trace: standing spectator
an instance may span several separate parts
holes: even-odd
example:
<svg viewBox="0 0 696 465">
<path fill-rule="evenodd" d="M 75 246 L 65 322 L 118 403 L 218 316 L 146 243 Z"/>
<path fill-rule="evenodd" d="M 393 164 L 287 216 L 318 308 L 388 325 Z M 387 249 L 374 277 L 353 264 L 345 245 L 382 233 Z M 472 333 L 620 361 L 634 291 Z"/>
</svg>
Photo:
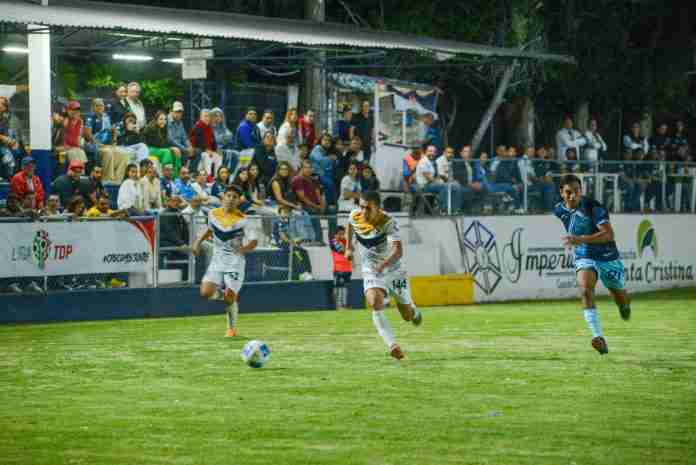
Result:
<svg viewBox="0 0 696 465">
<path fill-rule="evenodd" d="M 671 150 L 673 154 L 677 154 L 682 147 L 686 147 L 687 153 L 690 148 L 686 129 L 684 122 L 681 120 L 677 120 L 675 133 L 671 139 Z"/>
<path fill-rule="evenodd" d="M 668 134 L 668 124 L 663 122 L 657 127 L 656 134 L 649 139 L 649 150 L 656 153 L 662 151 L 666 151 L 671 146 L 671 142 L 670 138 Z"/>
<path fill-rule="evenodd" d="M 318 184 L 313 177 L 312 163 L 308 161 L 304 161 L 300 173 L 292 180 L 292 189 L 298 199 L 304 210 L 313 215 L 321 215 L 327 213 L 327 206 Z M 312 223 L 314 230 L 314 242 L 323 243 L 323 237 L 320 218 L 312 217 Z"/>
<path fill-rule="evenodd" d="M 138 167 L 134 164 L 129 164 L 126 171 L 127 178 L 122 182 L 119 189 L 117 201 L 118 209 L 121 210 L 127 211 L 129 216 L 136 216 L 142 214 L 144 210 L 144 200 L 142 191 L 138 177 Z"/>
<path fill-rule="evenodd" d="M 95 166 L 89 176 L 87 183 L 88 183 L 88 190 L 89 194 L 85 198 L 86 208 L 90 208 L 94 206 L 98 198 L 106 193 L 102 180 L 103 178 L 103 171 L 102 167 Z"/>
<path fill-rule="evenodd" d="M 145 165 L 146 169 L 145 174 L 139 181 L 140 186 L 139 187 L 143 197 L 143 206 L 145 211 L 159 211 L 162 207 L 162 201 L 161 184 L 154 167 L 154 164 L 150 161 Z"/>
<path fill-rule="evenodd" d="M 167 132 L 169 143 L 175 155 L 179 152 L 178 155 L 181 159 L 182 165 L 188 165 L 194 155 L 194 151 L 186 131 L 183 120 L 184 110 L 183 104 L 179 101 L 175 101 L 172 106 L 172 110 L 169 115 L 167 125 Z"/>
<path fill-rule="evenodd" d="M 448 189 L 444 182 L 438 178 L 436 168 L 434 163 L 437 152 L 437 148 L 433 145 L 429 145 L 426 150 L 426 156 L 422 157 L 418 163 L 415 175 L 417 188 L 422 192 L 436 194 L 439 202 L 440 210 L 446 212 L 448 208 L 449 200 Z M 458 190 L 452 192 L 452 198 L 453 202 L 451 207 L 453 210 L 461 208 L 462 201 L 461 196 L 461 192 Z"/>
<path fill-rule="evenodd" d="M 435 165 L 437 176 L 445 185 L 448 190 L 448 197 L 453 204 L 452 206 L 453 212 L 464 209 L 465 200 L 470 200 L 473 193 L 470 188 L 459 183 L 453 176 L 452 161 L 454 158 L 455 152 L 453 147 L 448 146 L 444 150 L 442 155 L 435 160 Z"/>
<path fill-rule="evenodd" d="M 638 166 L 638 183 L 640 187 L 640 192 L 644 197 L 642 213 L 655 213 L 656 210 L 650 206 L 653 199 L 655 199 L 655 203 L 658 208 L 662 206 L 662 173 L 660 169 L 660 165 L 657 161 L 655 152 L 651 151 L 645 154 L 639 149 L 634 152 L 634 161 L 644 162 Z"/>
<path fill-rule="evenodd" d="M 172 164 L 174 168 L 174 177 L 178 176 L 181 166 L 180 152 L 176 151 L 180 156 L 175 155 L 168 136 L 167 125 L 167 116 L 165 112 L 160 110 L 156 114 L 154 118 L 144 131 L 145 142 L 148 146 L 150 159 L 154 158 L 157 162 L 157 166 L 161 172 L 161 166 L 168 164 Z"/>
<path fill-rule="evenodd" d="M 443 144 L 441 134 L 439 128 L 435 124 L 436 116 L 432 113 L 427 113 L 423 116 L 424 132 L 423 141 L 423 145 L 427 146 L 431 145 L 436 148 L 436 155 L 442 152 Z"/>
<path fill-rule="evenodd" d="M 362 144 L 363 160 L 365 163 L 369 163 L 371 156 L 374 137 L 374 116 L 370 112 L 370 102 L 366 100 L 361 103 L 361 111 L 353 117 L 352 123 L 355 129 L 355 135 L 351 140 L 351 144 L 355 137 L 355 136 L 359 137 Z"/>
<path fill-rule="evenodd" d="M 198 197 L 194 197 L 190 202 L 188 206 L 181 211 L 181 216 L 190 227 L 191 236 L 196 239 L 203 234 L 207 226 L 207 221 L 209 210 L 202 207 L 202 200 Z M 213 253 L 213 248 L 210 241 L 203 241 L 200 254 L 196 257 L 195 266 L 195 278 L 196 282 L 200 282 L 205 274 Z M 227 168 L 221 168 L 220 171 L 227 170 Z"/>
<path fill-rule="evenodd" d="M 44 191 L 42 183 L 39 177 L 35 173 L 35 161 L 31 156 L 27 156 L 22 159 L 21 165 L 22 170 L 11 178 L 11 192 L 15 193 L 20 199 L 30 192 L 34 194 L 34 203 L 30 208 L 37 210 L 43 208 L 44 200 Z"/>
<path fill-rule="evenodd" d="M 256 147 L 253 158 L 251 163 L 257 165 L 260 171 L 259 181 L 260 185 L 266 186 L 270 180 L 275 174 L 278 163 L 275 152 L 275 139 L 272 133 L 270 131 L 265 133 L 262 143 Z"/>
<path fill-rule="evenodd" d="M 259 135 L 262 141 L 266 133 L 270 133 L 274 136 L 274 140 L 277 136 L 277 129 L 274 124 L 274 114 L 272 110 L 266 109 L 263 113 L 262 119 L 257 126 L 259 130 Z"/>
<path fill-rule="evenodd" d="M 301 165 L 300 150 L 295 142 L 293 133 L 291 132 L 286 135 L 286 144 L 277 144 L 275 148 L 276 158 L 279 163 L 282 161 L 289 163 L 294 173 L 298 171 Z"/>
<path fill-rule="evenodd" d="M 65 131 L 64 124 L 66 109 L 59 105 L 57 105 L 52 109 L 51 132 L 52 151 L 56 164 L 56 172 L 66 172 L 66 150 L 64 144 L 64 135 Z"/>
<path fill-rule="evenodd" d="M 189 168 L 185 167 L 182 167 L 179 176 L 179 178 L 175 180 L 174 185 L 172 196 L 176 196 L 180 197 L 187 202 L 190 202 L 192 198 L 196 195 L 191 178 Z"/>
<path fill-rule="evenodd" d="M 245 119 L 238 126 L 236 134 L 237 147 L 240 151 L 252 149 L 252 150 L 261 142 L 259 130 L 256 124 L 257 118 L 257 113 L 255 108 L 251 107 L 247 109 Z"/>
<path fill-rule="evenodd" d="M 117 145 L 130 154 L 130 163 L 137 163 L 149 157 L 149 149 L 145 143 L 143 135 L 137 125 L 137 117 L 132 113 L 127 113 L 124 117 L 123 121 L 118 130 Z M 115 169 L 114 171 L 115 176 L 119 174 Z M 124 178 L 126 173 L 126 169 L 124 169 Z"/>
<path fill-rule="evenodd" d="M 316 146 L 310 155 L 310 159 L 312 167 L 312 171 L 319 176 L 319 180 L 326 196 L 326 202 L 330 205 L 335 204 L 336 198 L 336 191 L 334 178 L 335 166 L 335 155 L 332 155 L 331 150 L 333 143 L 331 136 L 327 134 L 323 134 L 320 140 L 320 144 Z"/>
<path fill-rule="evenodd" d="M 234 135 L 231 130 L 227 127 L 224 113 L 222 109 L 215 107 L 210 112 L 210 125 L 212 126 L 218 153 L 222 155 L 222 165 L 228 167 L 232 173 L 234 172 L 239 162 L 239 153 L 234 148 Z"/>
<path fill-rule="evenodd" d="M 350 212 L 357 208 L 362 189 L 358 175 L 359 172 L 357 163 L 351 163 L 348 168 L 347 173 L 341 181 L 339 191 L 338 212 Z"/>
<path fill-rule="evenodd" d="M 222 197 L 230 183 L 230 171 L 227 167 L 223 166 L 218 171 L 217 175 L 213 184 L 211 188 L 211 195 L 218 198 L 221 202 Z"/>
<path fill-rule="evenodd" d="M 581 148 L 587 144 L 587 140 L 581 134 L 581 133 L 573 128 L 573 120 L 569 115 L 564 118 L 563 128 L 562 128 L 556 133 L 556 140 L 557 150 L 559 157 L 559 161 L 563 161 L 568 148 L 575 148 L 576 154 L 580 154 Z"/>
<path fill-rule="evenodd" d="M 89 197 L 91 193 L 91 186 L 87 179 L 82 179 L 82 175 L 84 171 L 84 163 L 79 160 L 72 160 L 69 165 L 67 173 L 56 178 L 52 185 L 52 192 L 57 193 L 60 197 L 61 205 L 67 205 L 74 196 L 79 195 L 85 198 Z"/>
<path fill-rule="evenodd" d="M 136 82 L 130 82 L 127 87 L 127 98 L 128 110 L 136 116 L 138 130 L 142 131 L 147 124 L 146 117 L 146 110 L 140 98 L 141 89 L 139 84 Z"/>
<path fill-rule="evenodd" d="M 338 139 L 344 142 L 347 146 L 354 134 L 355 129 L 352 123 L 353 117 L 353 113 L 351 108 L 349 105 L 345 105 L 341 112 L 341 119 L 337 120 L 334 130 L 333 136 Z"/>
<path fill-rule="evenodd" d="M 160 257 L 160 269 L 166 269 L 164 260 L 173 261 L 184 261 L 188 259 L 189 247 L 189 229 L 187 224 L 181 214 L 182 199 L 175 195 L 167 199 L 166 207 L 162 212 L 160 216 L 160 247 L 170 249 L 161 252 Z M 186 279 L 188 268 L 186 264 L 177 263 L 168 267 L 181 270 L 183 279 Z"/>
<path fill-rule="evenodd" d="M 634 159 L 633 151 L 629 150 L 625 150 L 623 154 L 623 159 L 624 163 L 618 165 L 617 169 L 620 175 L 619 180 L 619 185 L 623 192 L 624 212 L 635 212 L 640 210 L 640 185 L 638 181 L 639 173 L 636 164 L 633 163 Z"/>
<path fill-rule="evenodd" d="M 403 167 L 403 183 L 404 191 L 408 193 L 413 192 L 415 188 L 414 184 L 415 184 L 416 169 L 420 161 L 423 157 L 423 153 L 421 148 L 414 147 L 406 153 L 405 157 L 402 163 Z"/>
<path fill-rule="evenodd" d="M 628 150 L 632 152 L 635 150 L 640 149 L 645 153 L 649 150 L 649 146 L 647 138 L 641 136 L 640 131 L 641 131 L 639 122 L 634 122 L 631 126 L 630 132 L 623 137 L 623 146 L 624 150 Z"/>
<path fill-rule="evenodd" d="M 92 141 L 91 149 L 94 153 L 94 158 L 99 161 L 104 170 L 104 180 L 113 182 L 121 181 L 125 172 L 125 168 L 129 162 L 131 157 L 130 153 L 116 145 L 115 133 L 116 131 L 108 114 L 105 113 L 105 106 L 102 99 L 94 99 L 92 103 L 92 113 L 86 116 L 84 132 L 87 139 Z"/>
<path fill-rule="evenodd" d="M 589 128 L 585 133 L 585 139 L 587 142 L 584 149 L 583 156 L 583 161 L 588 162 L 590 166 L 594 167 L 604 157 L 601 155 L 607 152 L 607 146 L 598 130 L 598 122 L 594 117 L 590 121 Z"/>
<path fill-rule="evenodd" d="M 0 98 L 0 179 L 11 179 L 16 170 L 17 158 L 20 152 L 20 146 L 15 132 L 12 127 L 9 109 L 9 100 L 4 96 Z"/>
<path fill-rule="evenodd" d="M 554 205 L 555 187 L 553 183 L 549 182 L 542 177 L 537 176 L 535 168 L 536 162 L 536 149 L 532 146 L 528 146 L 524 154 L 518 161 L 518 168 L 523 184 L 526 185 L 528 193 L 539 192 L 541 196 L 543 211 L 548 212 L 552 210 Z"/>
<path fill-rule="evenodd" d="M 304 116 L 299 119 L 298 126 L 299 139 L 295 143 L 306 144 L 308 148 L 313 148 L 317 143 L 317 136 L 315 124 L 315 112 L 309 108 L 305 113 Z"/>
<path fill-rule="evenodd" d="M 380 189 L 380 184 L 379 180 L 376 176 L 372 167 L 366 164 L 367 165 L 363 165 L 362 170 L 360 177 L 361 191 L 374 191 L 378 192 Z"/>
<path fill-rule="evenodd" d="M 119 85 L 116 90 L 114 94 L 115 98 L 113 103 L 111 107 L 111 121 L 115 123 L 122 121 L 126 113 L 130 113 L 131 111 L 128 104 L 127 95 L 127 87 L 124 85 Z"/>
<path fill-rule="evenodd" d="M 277 141 L 279 145 L 290 145 L 288 135 L 292 133 L 292 138 L 291 138 L 295 145 L 299 144 L 298 123 L 298 113 L 296 108 L 290 108 L 286 113 L 284 121 L 280 127 L 278 132 Z"/>
<path fill-rule="evenodd" d="M 202 170 L 214 178 L 214 173 L 222 163 L 222 157 L 218 151 L 218 147 L 215 138 L 213 129 L 211 125 L 210 112 L 204 108 L 200 114 L 200 118 L 190 132 L 190 140 L 195 152 L 194 160 L 189 167 L 191 170 L 193 166 L 198 170 Z"/>
<path fill-rule="evenodd" d="M 174 191 L 174 186 L 173 165 L 164 165 L 162 168 L 162 176 L 160 180 L 160 188 L 163 198 L 163 200 L 167 198 L 172 196 Z"/>
<path fill-rule="evenodd" d="M 342 225 L 336 229 L 336 234 L 330 240 L 330 247 L 332 255 L 334 280 L 333 297 L 337 309 L 343 309 L 347 308 L 348 296 L 348 287 L 351 281 L 352 269 L 352 264 L 350 260 L 346 259 L 345 254 L 346 246 L 345 229 Z"/>
<path fill-rule="evenodd" d="M 77 101 L 71 101 L 68 105 L 68 117 L 64 122 L 64 145 L 66 149 L 66 154 L 68 161 L 78 160 L 86 164 L 88 159 L 86 154 L 82 148 L 81 143 L 81 139 L 83 135 L 83 123 L 80 111 L 80 103 Z"/>
<path fill-rule="evenodd" d="M 336 156 L 335 171 L 335 180 L 338 187 L 344 178 L 348 173 L 349 166 L 353 163 L 357 164 L 358 173 L 362 170 L 363 154 L 361 149 L 360 138 L 355 135 L 348 150 L 343 150 L 343 143 L 340 139 L 336 139 L 333 152 Z M 340 188 L 339 190 L 339 198 L 340 196 Z"/>
</svg>

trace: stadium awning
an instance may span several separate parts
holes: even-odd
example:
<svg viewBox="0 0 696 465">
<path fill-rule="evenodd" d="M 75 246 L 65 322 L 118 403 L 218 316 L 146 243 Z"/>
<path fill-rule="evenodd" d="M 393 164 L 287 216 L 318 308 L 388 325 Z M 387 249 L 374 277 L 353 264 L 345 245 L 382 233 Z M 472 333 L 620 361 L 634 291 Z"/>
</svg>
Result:
<svg viewBox="0 0 696 465">
<path fill-rule="evenodd" d="M 195 36 L 200 37 L 274 42 L 292 45 L 323 46 L 345 46 L 365 48 L 408 50 L 453 55 L 470 55 L 530 59 L 575 64 L 574 58 L 566 55 L 525 51 L 515 48 L 496 47 L 396 33 L 363 29 L 342 24 L 328 23 L 196 10 L 188 10 L 76 0 L 49 0 L 48 6 L 17 0 L 0 0 L 0 22 L 20 24 L 37 24 L 46 26 L 101 29 Z"/>
</svg>

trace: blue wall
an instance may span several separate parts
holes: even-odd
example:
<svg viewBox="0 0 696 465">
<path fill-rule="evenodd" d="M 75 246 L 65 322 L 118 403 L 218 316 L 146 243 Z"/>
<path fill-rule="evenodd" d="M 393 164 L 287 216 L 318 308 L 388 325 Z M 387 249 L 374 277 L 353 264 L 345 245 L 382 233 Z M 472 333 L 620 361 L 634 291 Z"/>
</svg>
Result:
<svg viewBox="0 0 696 465">
<path fill-rule="evenodd" d="M 223 303 L 206 301 L 199 296 L 197 288 L 185 287 L 149 289 L 115 289 L 81 290 L 69 292 L 57 292 L 44 295 L 30 294 L 0 296 L 0 324 L 121 319 L 205 315 L 223 313 Z M 240 294 L 240 312 L 245 313 L 298 311 L 309 310 L 334 310 L 332 299 L 333 281 L 308 281 L 283 283 L 253 283 L 245 285 Z M 352 280 L 349 291 L 349 305 L 353 308 L 363 308 L 362 280 Z"/>
</svg>

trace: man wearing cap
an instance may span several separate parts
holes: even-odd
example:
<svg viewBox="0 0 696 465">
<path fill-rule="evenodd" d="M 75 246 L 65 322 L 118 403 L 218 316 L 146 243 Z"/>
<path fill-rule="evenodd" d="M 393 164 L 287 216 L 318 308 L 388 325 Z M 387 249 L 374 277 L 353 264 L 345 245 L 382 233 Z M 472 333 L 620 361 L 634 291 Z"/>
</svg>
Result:
<svg viewBox="0 0 696 465">
<path fill-rule="evenodd" d="M 44 191 L 42 183 L 39 177 L 35 173 L 35 160 L 29 156 L 25 156 L 21 162 L 21 171 L 14 175 L 11 180 L 11 192 L 15 193 L 22 200 L 27 193 L 33 193 L 35 198 L 31 209 L 38 209 L 43 208 L 44 200 Z"/>
<path fill-rule="evenodd" d="M 257 118 L 257 113 L 254 107 L 250 107 L 247 111 L 245 118 L 240 124 L 237 130 L 236 136 L 238 148 L 240 150 L 254 149 L 258 145 L 261 143 L 260 132 L 256 124 Z"/>
<path fill-rule="evenodd" d="M 79 195 L 83 197 L 86 203 L 93 189 L 87 179 L 80 178 L 84 172 L 84 163 L 79 160 L 72 160 L 69 165 L 67 173 L 60 176 L 52 183 L 52 191 L 60 196 L 61 205 L 68 205 L 69 201 L 75 196 Z"/>
<path fill-rule="evenodd" d="M 171 148 L 175 155 L 179 157 L 184 165 L 194 156 L 194 151 L 183 122 L 184 106 L 181 102 L 175 101 L 172 106 L 172 110 L 168 116 L 167 131 L 169 141 L 172 147 Z"/>
<path fill-rule="evenodd" d="M 64 144 L 66 151 L 66 156 L 69 161 L 77 160 L 86 163 L 88 159 L 80 144 L 80 140 L 83 134 L 83 122 L 81 116 L 81 107 L 79 101 L 69 101 L 67 109 L 68 116 L 64 122 Z"/>
</svg>

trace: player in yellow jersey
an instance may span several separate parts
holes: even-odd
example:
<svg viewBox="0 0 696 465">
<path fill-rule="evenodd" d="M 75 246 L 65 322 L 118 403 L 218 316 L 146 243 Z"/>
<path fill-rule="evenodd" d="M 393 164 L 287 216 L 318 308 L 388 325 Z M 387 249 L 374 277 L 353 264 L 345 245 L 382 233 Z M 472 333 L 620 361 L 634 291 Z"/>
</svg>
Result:
<svg viewBox="0 0 696 465">
<path fill-rule="evenodd" d="M 422 315 L 412 302 L 408 277 L 401 265 L 403 250 L 397 221 L 382 210 L 379 192 L 368 191 L 362 193 L 359 203 L 359 208 L 351 212 L 348 222 L 345 255 L 350 261 L 353 256 L 353 235 L 357 241 L 362 265 L 364 291 L 368 307 L 372 310 L 373 323 L 389 349 L 391 356 L 397 359 L 401 359 L 405 356 L 396 341 L 393 331 L 384 312 L 385 300 L 388 294 L 394 297 L 399 311 L 403 319 L 417 326 L 422 323 Z"/>
<path fill-rule="evenodd" d="M 202 242 L 213 237 L 213 255 L 207 271 L 201 282 L 200 291 L 202 297 L 213 300 L 225 300 L 228 326 L 226 337 L 233 337 L 237 335 L 236 328 L 236 321 L 238 310 L 238 294 L 243 284 L 245 272 L 245 255 L 255 249 L 258 241 L 252 237 L 248 237 L 245 229 L 248 224 L 247 218 L 238 208 L 242 191 L 237 186 L 233 185 L 228 187 L 222 197 L 222 207 L 214 209 L 209 212 L 208 227 L 205 231 L 194 243 L 192 248 L 193 254 L 198 255 Z"/>
</svg>

